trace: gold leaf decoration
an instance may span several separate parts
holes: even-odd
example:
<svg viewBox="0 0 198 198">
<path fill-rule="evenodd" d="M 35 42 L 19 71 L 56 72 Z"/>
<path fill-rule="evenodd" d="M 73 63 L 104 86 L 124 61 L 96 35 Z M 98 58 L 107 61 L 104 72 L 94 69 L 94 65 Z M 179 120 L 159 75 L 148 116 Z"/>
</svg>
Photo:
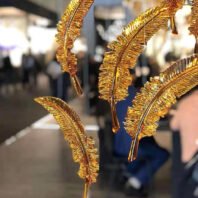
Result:
<svg viewBox="0 0 198 198">
<path fill-rule="evenodd" d="M 113 42 L 108 45 L 109 51 L 105 53 L 104 61 L 100 68 L 99 83 L 99 88 L 100 98 L 108 101 L 111 106 L 112 116 L 113 132 L 117 132 L 119 129 L 119 122 L 116 113 L 116 103 L 125 99 L 128 95 L 128 88 L 132 82 L 132 78 L 129 69 L 133 69 L 139 56 L 143 50 L 144 46 L 147 42 L 159 29 L 167 27 L 167 23 L 170 18 L 174 16 L 177 10 L 183 6 L 183 0 L 170 0 L 168 1 L 164 1 L 158 6 L 152 9 L 149 9 L 133 21 L 126 27 L 124 29 L 121 35 Z"/>
<path fill-rule="evenodd" d="M 80 168 L 78 173 L 79 177 L 85 180 L 85 185 L 84 198 L 86 198 L 88 193 L 88 189 L 91 184 L 96 182 L 97 177 L 99 168 L 98 161 L 98 157 L 97 150 L 95 147 L 95 142 L 91 137 L 87 137 L 83 126 L 78 116 L 65 102 L 57 98 L 51 97 L 42 97 L 40 98 L 36 98 L 35 101 L 42 105 L 42 106 L 52 114 L 58 123 L 64 135 L 65 140 L 67 140 L 72 150 L 73 156 L 74 161 L 80 164 Z"/>
<path fill-rule="evenodd" d="M 58 32 L 56 36 L 58 45 L 57 56 L 58 61 L 61 65 L 62 69 L 63 72 L 67 72 L 70 74 L 72 82 L 76 91 L 78 95 L 82 95 L 83 92 L 80 84 L 78 79 L 76 75 L 77 71 L 77 59 L 74 53 L 71 52 L 74 42 L 80 35 L 83 22 L 84 18 L 88 12 L 94 1 L 95 0 L 71 0 L 71 1 L 64 13 L 61 20 L 60 21 L 57 28 Z"/>
<path fill-rule="evenodd" d="M 195 55 L 186 59 L 180 60 L 174 64 L 169 68 L 165 71 L 158 77 L 151 78 L 150 81 L 145 84 L 144 88 L 142 88 L 140 93 L 138 93 L 133 102 L 133 106 L 128 109 L 125 125 L 126 130 L 133 140 L 130 151 L 129 156 L 129 161 L 136 159 L 137 155 L 139 141 L 143 138 L 149 136 L 153 136 L 155 133 L 158 125 L 157 123 L 161 117 L 163 117 L 168 113 L 169 109 L 172 105 L 176 103 L 176 99 L 180 97 L 189 91 L 194 87 L 198 85 L 198 55 Z"/>
<path fill-rule="evenodd" d="M 192 34 L 194 35 L 196 39 L 195 52 L 196 53 L 198 53 L 198 45 L 197 41 L 198 37 L 197 39 L 198 35 L 198 0 L 193 0 L 192 3 L 193 1 L 192 8 L 191 21 L 189 29 L 191 33 Z"/>
</svg>

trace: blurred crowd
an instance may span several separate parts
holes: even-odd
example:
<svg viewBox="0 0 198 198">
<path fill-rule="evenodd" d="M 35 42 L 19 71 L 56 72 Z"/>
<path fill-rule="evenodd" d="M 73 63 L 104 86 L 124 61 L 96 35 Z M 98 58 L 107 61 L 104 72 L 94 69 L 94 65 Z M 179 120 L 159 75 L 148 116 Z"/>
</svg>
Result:
<svg viewBox="0 0 198 198">
<path fill-rule="evenodd" d="M 134 85 L 129 88 L 129 97 L 124 101 L 119 103 L 117 106 L 118 117 L 121 124 L 120 132 L 116 135 L 113 135 L 111 127 L 112 126 L 109 105 L 104 101 L 98 99 L 98 84 L 99 66 L 101 65 L 103 56 L 102 54 L 91 55 L 87 56 L 86 53 L 81 52 L 77 54 L 79 71 L 78 73 L 82 86 L 88 90 L 85 94 L 88 100 L 89 108 L 88 112 L 96 117 L 100 129 L 98 134 L 100 142 L 100 158 L 101 174 L 104 179 L 108 178 L 110 186 L 119 186 L 126 195 L 138 197 L 147 197 L 151 191 L 151 187 L 156 173 L 170 158 L 170 153 L 166 149 L 161 147 L 153 137 L 143 139 L 140 143 L 137 161 L 130 163 L 127 162 L 127 157 L 131 142 L 131 138 L 125 131 L 123 124 L 127 109 L 131 105 L 132 100 L 140 89 L 150 77 L 158 75 L 160 71 L 159 66 L 155 60 L 143 53 L 139 58 L 136 68 L 131 72 L 135 80 Z M 171 179 L 176 180 L 174 184 L 174 198 L 191 198 L 198 197 L 198 158 L 197 154 L 198 140 L 198 93 L 196 89 L 182 99 L 177 106 L 177 110 L 172 110 L 168 116 L 160 121 L 160 128 L 164 123 L 168 123 L 170 116 L 172 116 L 171 123 L 171 129 L 178 132 L 182 142 L 178 141 L 172 148 L 176 150 L 180 148 L 181 152 L 174 152 L 174 158 L 173 162 L 175 163 L 173 173 L 177 175 Z M 42 74 L 48 79 L 48 89 L 51 95 L 62 99 L 66 101 L 71 97 L 69 92 L 71 85 L 68 73 L 62 73 L 61 68 L 55 56 L 48 62 L 44 63 L 30 52 L 23 55 L 21 67 L 17 68 L 12 66 L 9 56 L 5 56 L 1 61 L 0 74 L 0 89 L 13 85 L 20 84 L 23 90 L 32 91 L 38 87 L 38 76 Z M 178 59 L 173 53 L 168 52 L 165 57 L 167 65 Z M 83 71 L 85 66 L 88 66 L 87 75 Z M 166 129 L 169 129 L 169 126 L 165 124 Z"/>
<path fill-rule="evenodd" d="M 117 108 L 118 118 L 121 124 L 121 127 L 118 134 L 113 135 L 111 117 L 109 106 L 105 101 L 98 100 L 98 90 L 97 86 L 98 82 L 98 66 L 102 63 L 100 62 L 94 61 L 94 57 L 89 60 L 90 97 L 91 111 L 97 118 L 98 123 L 100 127 L 99 135 L 100 143 L 100 163 L 101 171 L 105 181 L 107 176 L 110 185 L 120 187 L 121 189 L 126 195 L 134 197 L 148 197 L 153 189 L 152 187 L 155 175 L 166 162 L 172 157 L 173 162 L 172 177 L 172 197 L 177 198 L 194 198 L 198 196 L 197 192 L 198 190 L 198 159 L 197 155 L 198 147 L 198 132 L 198 112 L 197 87 L 188 94 L 184 96 L 169 114 L 164 118 L 160 120 L 158 131 L 177 131 L 177 133 L 172 133 L 173 140 L 177 135 L 177 142 L 173 141 L 173 148 L 172 155 L 170 155 L 170 151 L 164 148 L 156 141 L 154 137 L 144 138 L 140 143 L 138 154 L 138 157 L 134 163 L 127 163 L 127 158 L 131 143 L 131 138 L 126 132 L 123 125 L 124 120 L 128 107 L 132 105 L 132 100 L 139 91 L 140 89 L 151 76 L 159 75 L 160 68 L 156 61 L 143 53 L 139 58 L 135 71 L 130 71 L 135 80 L 134 85 L 129 88 L 129 97 L 124 101 L 118 103 Z M 170 52 L 168 52 L 165 56 L 166 65 L 169 65 L 180 58 Z M 169 125 L 169 121 L 171 121 L 171 128 Z"/>
<path fill-rule="evenodd" d="M 190 45 L 185 47 L 181 45 L 186 45 L 186 40 L 180 42 L 182 38 L 176 38 L 168 33 L 161 31 L 148 44 L 148 50 L 140 56 L 135 69 L 130 71 L 134 78 L 134 85 L 129 87 L 129 94 L 128 98 L 117 105 L 118 118 L 121 124 L 120 132 L 115 136 L 112 132 L 111 114 L 108 103 L 99 99 L 98 84 L 99 68 L 102 62 L 106 48 L 106 44 L 97 48 L 95 54 L 91 54 L 87 55 L 87 52 L 79 51 L 76 54 L 78 58 L 78 66 L 79 70 L 78 75 L 85 92 L 85 96 L 88 102 L 88 111 L 91 115 L 95 116 L 100 129 L 98 133 L 99 139 L 101 180 L 107 182 L 110 187 L 115 187 L 127 195 L 133 197 L 148 197 L 151 192 L 154 178 L 158 170 L 172 157 L 173 162 L 172 178 L 173 184 L 173 198 L 198 198 L 198 94 L 197 87 L 190 93 L 181 99 L 171 112 L 164 119 L 160 120 L 159 129 L 165 128 L 167 132 L 169 129 L 169 120 L 172 132 L 173 140 L 173 156 L 169 151 L 158 144 L 154 137 L 145 138 L 140 143 L 137 160 L 132 163 L 128 163 L 127 158 L 131 142 L 131 138 L 126 132 L 124 128 L 123 123 L 128 107 L 132 105 L 132 100 L 149 78 L 160 74 L 158 73 L 167 67 L 173 62 L 180 58 L 192 53 L 192 47 L 194 39 L 190 35 Z M 70 76 L 66 73 L 62 73 L 61 68 L 54 55 L 49 61 L 44 61 L 43 57 L 33 55 L 30 49 L 22 58 L 21 66 L 16 68 L 12 64 L 9 55 L 9 51 L 0 61 L 0 94 L 8 94 L 10 89 L 14 89 L 19 87 L 23 90 L 32 92 L 40 87 L 38 80 L 39 76 L 49 79 L 46 88 L 52 96 L 58 97 L 66 101 L 72 98 L 74 94 L 71 90 Z M 187 22 L 189 17 L 183 16 Z M 185 39 L 187 34 L 184 32 Z M 180 26 L 184 28 L 184 24 Z"/>
<path fill-rule="evenodd" d="M 70 85 L 69 76 L 65 73 L 64 75 L 62 72 L 60 66 L 57 61 L 55 57 L 48 61 L 45 61 L 45 55 L 33 55 L 30 49 L 27 53 L 23 54 L 20 66 L 16 67 L 13 65 L 8 51 L 1 59 L 0 64 L 0 95 L 7 95 L 14 94 L 17 90 L 22 90 L 30 92 L 34 92 L 40 89 L 45 89 L 48 94 L 51 95 L 62 98 L 62 99 L 67 100 L 67 89 Z M 45 79 L 49 79 L 46 85 Z"/>
<path fill-rule="evenodd" d="M 2 88 L 4 91 L 3 92 L 9 92 L 9 88 L 12 87 L 13 89 L 18 87 L 17 86 L 17 85 L 21 85 L 24 89 L 32 89 L 36 88 L 37 84 L 37 77 L 40 72 L 41 72 L 42 68 L 41 62 L 38 58 L 31 54 L 31 52 L 28 53 L 23 55 L 20 67 L 14 67 L 12 64 L 11 59 L 8 51 L 5 56 L 1 59 L 0 70 L 0 82 L 1 94 L 2 92 Z"/>
</svg>

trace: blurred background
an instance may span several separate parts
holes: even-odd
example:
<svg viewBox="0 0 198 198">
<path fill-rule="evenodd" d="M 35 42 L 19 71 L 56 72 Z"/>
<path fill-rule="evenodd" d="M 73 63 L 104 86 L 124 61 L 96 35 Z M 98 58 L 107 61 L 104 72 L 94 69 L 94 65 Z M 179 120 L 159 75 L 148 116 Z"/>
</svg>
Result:
<svg viewBox="0 0 198 198">
<path fill-rule="evenodd" d="M 56 122 L 44 109 L 33 101 L 34 97 L 51 95 L 62 99 L 69 103 L 79 114 L 85 126 L 87 133 L 95 138 L 100 152 L 100 172 L 98 183 L 93 186 L 90 193 L 90 197 L 99 198 L 109 198 L 113 197 L 120 198 L 130 197 L 177 198 L 183 164 L 181 160 L 181 144 L 179 132 L 173 133 L 169 126 L 170 115 L 160 120 L 157 136 L 142 143 L 140 156 L 134 165 L 129 165 L 124 150 L 130 139 L 126 135 L 123 127 L 119 136 L 113 136 L 111 129 L 111 117 L 108 103 L 98 100 L 98 74 L 108 43 L 114 40 L 122 31 L 123 27 L 145 10 L 157 5 L 161 1 L 153 0 L 96 0 L 93 6 L 85 19 L 81 35 L 75 42 L 73 51 L 78 58 L 79 75 L 84 91 L 84 97 L 77 98 L 70 82 L 68 74 L 62 74 L 55 58 L 56 49 L 57 45 L 55 39 L 57 23 L 70 0 L 0 0 L 0 197 L 5 198 L 56 198 L 71 197 L 76 198 L 81 196 L 83 188 L 83 183 L 77 176 L 78 165 L 74 164 L 68 144 L 64 142 L 63 137 Z M 118 105 L 119 119 L 124 120 L 123 113 L 126 113 L 127 106 L 131 105 L 132 99 L 138 91 L 151 76 L 155 76 L 168 67 L 172 62 L 193 54 L 195 43 L 195 37 L 189 34 L 188 28 L 190 19 L 192 1 L 188 1 L 176 15 L 176 19 L 179 35 L 173 35 L 170 30 L 160 30 L 148 43 L 138 61 L 133 73 L 136 77 L 135 86 L 130 88 L 130 102 Z M 192 197 L 198 197 L 198 187 L 194 184 L 188 186 L 188 190 L 193 193 Z"/>
</svg>

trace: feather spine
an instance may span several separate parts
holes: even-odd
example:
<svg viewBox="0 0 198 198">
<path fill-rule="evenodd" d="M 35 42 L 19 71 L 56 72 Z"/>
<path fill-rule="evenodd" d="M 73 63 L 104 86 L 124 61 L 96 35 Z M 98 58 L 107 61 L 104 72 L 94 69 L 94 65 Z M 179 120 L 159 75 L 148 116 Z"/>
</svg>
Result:
<svg viewBox="0 0 198 198">
<path fill-rule="evenodd" d="M 56 36 L 57 41 L 58 45 L 57 55 L 57 59 L 61 65 L 62 70 L 63 72 L 67 72 L 70 74 L 72 83 L 78 95 L 82 95 L 83 92 L 80 83 L 76 74 L 77 72 L 77 59 L 74 53 L 72 53 L 72 50 L 74 42 L 80 35 L 83 22 L 83 20 L 92 5 L 94 1 L 95 0 L 71 0 L 71 1 L 65 11 L 57 27 L 58 32 Z"/>
<path fill-rule="evenodd" d="M 118 37 L 117 40 L 109 44 L 108 47 L 110 51 L 105 53 L 105 57 L 103 63 L 100 68 L 99 83 L 99 88 L 100 98 L 106 100 L 110 103 L 111 109 L 112 118 L 113 132 L 117 132 L 120 128 L 118 119 L 116 113 L 116 103 L 124 99 L 128 96 L 127 87 L 132 83 L 132 78 L 130 74 L 129 69 L 134 67 L 137 59 L 140 53 L 142 52 L 144 44 L 144 40 L 146 43 L 158 30 L 167 26 L 167 23 L 170 18 L 173 17 L 176 12 L 183 4 L 183 0 L 174 0 L 169 2 L 163 1 L 160 6 L 148 10 L 133 21 L 125 28 L 121 36 Z"/>
<path fill-rule="evenodd" d="M 141 91 L 136 97 L 134 101 L 133 107 L 128 109 L 127 118 L 126 117 L 125 127 L 126 131 L 132 136 L 133 140 L 130 150 L 129 155 L 129 162 L 135 159 L 137 155 L 137 151 L 139 140 L 146 136 L 153 136 L 157 128 L 156 122 L 162 117 L 168 113 L 168 111 L 172 104 L 176 103 L 176 98 L 180 97 L 194 87 L 198 85 L 198 54 L 193 56 L 179 61 L 174 64 L 159 76 L 160 77 L 151 78 L 150 82 L 146 83 L 145 87 Z"/>
<path fill-rule="evenodd" d="M 83 125 L 82 124 L 79 117 L 78 116 L 65 102 L 57 98 L 51 97 L 43 97 L 39 98 L 36 98 L 35 101 L 40 104 L 53 115 L 55 119 L 58 123 L 63 132 L 66 141 L 67 140 L 68 141 L 70 146 L 72 150 L 73 156 L 74 161 L 80 163 L 80 168 L 78 174 L 81 178 L 85 180 L 85 184 L 84 197 L 85 198 L 87 197 L 88 189 L 91 184 L 96 182 L 96 180 L 98 173 L 97 174 L 99 168 L 98 161 L 97 149 L 94 146 L 94 140 L 91 138 L 86 136 Z"/>
<path fill-rule="evenodd" d="M 193 0 L 192 3 L 192 8 L 191 21 L 189 29 L 190 33 L 195 36 L 196 41 L 195 48 L 194 52 L 197 53 L 198 53 L 198 0 Z"/>
</svg>

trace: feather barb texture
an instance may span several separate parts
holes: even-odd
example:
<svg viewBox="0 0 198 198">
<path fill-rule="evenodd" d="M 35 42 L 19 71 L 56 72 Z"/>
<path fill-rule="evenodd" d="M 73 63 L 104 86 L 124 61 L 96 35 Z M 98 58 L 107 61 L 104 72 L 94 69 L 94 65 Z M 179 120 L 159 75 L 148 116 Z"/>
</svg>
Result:
<svg viewBox="0 0 198 198">
<path fill-rule="evenodd" d="M 56 36 L 58 46 L 57 53 L 57 59 L 61 65 L 62 70 L 63 72 L 67 72 L 70 74 L 72 82 L 76 91 L 78 95 L 82 95 L 83 92 L 80 84 L 76 74 L 77 74 L 77 59 L 74 53 L 72 53 L 72 49 L 74 44 L 74 42 L 80 35 L 83 22 L 84 18 L 88 12 L 94 1 L 95 0 L 71 0 L 71 1 L 65 11 L 59 23 L 57 28 L 58 32 Z"/>
<path fill-rule="evenodd" d="M 192 3 L 193 1 L 192 8 L 191 21 L 189 29 L 190 33 L 194 35 L 196 40 L 195 49 L 195 53 L 198 53 L 198 39 L 197 41 L 198 37 L 198 0 L 193 0 Z"/>
<path fill-rule="evenodd" d="M 39 98 L 36 98 L 35 101 L 42 105 L 42 106 L 52 114 L 59 125 L 64 135 L 65 140 L 68 142 L 72 150 L 73 157 L 74 161 L 80 164 L 80 168 L 78 173 L 79 177 L 85 180 L 85 185 L 84 198 L 86 198 L 88 193 L 89 186 L 93 183 L 95 183 L 98 175 L 99 166 L 98 163 L 98 157 L 97 150 L 95 147 L 95 142 L 91 137 L 87 137 L 83 126 L 78 116 L 66 103 L 61 100 L 57 98 L 51 97 L 43 97 Z"/>
<path fill-rule="evenodd" d="M 128 88 L 132 82 L 132 77 L 130 74 L 130 69 L 134 68 L 137 60 L 139 56 L 142 52 L 145 45 L 152 36 L 159 30 L 167 27 L 167 24 L 170 18 L 175 15 L 176 11 L 183 6 L 183 0 L 171 0 L 169 1 L 164 1 L 158 6 L 154 8 L 148 10 L 142 14 L 128 25 L 124 29 L 121 35 L 114 41 L 108 45 L 109 51 L 105 53 L 104 61 L 100 68 L 99 81 L 99 88 L 100 98 L 105 100 L 109 102 L 111 107 L 113 128 L 113 132 L 117 132 L 119 129 L 119 122 L 116 113 L 116 107 L 117 102 L 124 100 L 128 95 Z"/>
<path fill-rule="evenodd" d="M 188 58 L 179 61 L 175 63 L 169 68 L 158 76 L 150 79 L 150 83 L 148 81 L 135 98 L 133 102 L 133 106 L 128 109 L 125 125 L 125 128 L 127 132 L 133 139 L 131 147 L 129 154 L 129 161 L 135 160 L 137 156 L 138 146 L 140 140 L 145 137 L 149 136 L 153 136 L 156 132 L 158 125 L 157 123 L 161 117 L 164 117 L 168 112 L 172 105 L 176 103 L 177 99 L 189 91 L 193 88 L 198 85 L 198 55 L 195 55 Z"/>
</svg>

